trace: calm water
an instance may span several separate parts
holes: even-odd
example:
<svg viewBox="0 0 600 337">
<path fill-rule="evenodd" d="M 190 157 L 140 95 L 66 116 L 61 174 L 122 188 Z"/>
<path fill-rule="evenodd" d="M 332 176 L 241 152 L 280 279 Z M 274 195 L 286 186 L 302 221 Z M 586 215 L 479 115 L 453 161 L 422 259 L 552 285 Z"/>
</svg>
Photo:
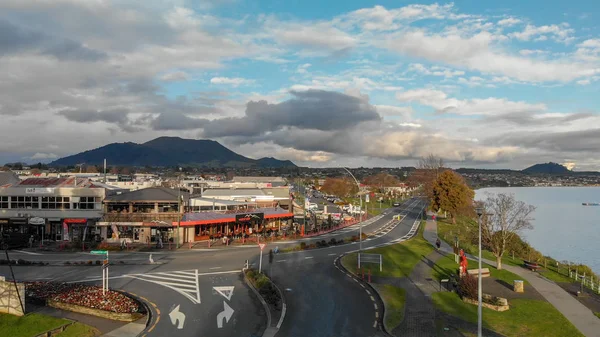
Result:
<svg viewBox="0 0 600 337">
<path fill-rule="evenodd" d="M 513 188 L 487 188 L 476 191 L 476 200 L 486 199 L 485 193 L 509 193 L 514 195 L 516 199 L 527 203 L 536 206 L 536 210 L 533 215 L 534 219 L 533 224 L 535 229 L 523 231 L 523 236 L 532 246 L 543 253 L 561 261 L 566 260 L 583 263 L 591 267 L 596 273 L 600 273 L 600 206 L 582 206 L 582 202 L 600 202 L 600 187 L 515 187 Z"/>
</svg>

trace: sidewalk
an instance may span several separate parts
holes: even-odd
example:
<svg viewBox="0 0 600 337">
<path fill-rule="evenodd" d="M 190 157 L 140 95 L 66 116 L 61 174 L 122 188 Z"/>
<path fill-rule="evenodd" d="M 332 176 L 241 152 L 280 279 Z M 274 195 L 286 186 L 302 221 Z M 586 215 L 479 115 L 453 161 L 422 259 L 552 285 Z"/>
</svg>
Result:
<svg viewBox="0 0 600 337">
<path fill-rule="evenodd" d="M 582 333 L 587 336 L 597 336 L 600 330 L 600 320 L 586 307 L 555 283 L 542 277 L 537 273 L 519 267 L 504 265 L 502 268 L 520 276 L 527 281 L 550 303 L 559 311 Z M 425 229 L 424 236 L 427 241 L 434 245 L 437 237 L 437 222 L 428 219 Z M 442 240 L 441 250 L 449 254 L 453 252 L 451 246 Z M 491 265 L 495 266 L 497 262 L 484 259 L 482 261 Z"/>
</svg>

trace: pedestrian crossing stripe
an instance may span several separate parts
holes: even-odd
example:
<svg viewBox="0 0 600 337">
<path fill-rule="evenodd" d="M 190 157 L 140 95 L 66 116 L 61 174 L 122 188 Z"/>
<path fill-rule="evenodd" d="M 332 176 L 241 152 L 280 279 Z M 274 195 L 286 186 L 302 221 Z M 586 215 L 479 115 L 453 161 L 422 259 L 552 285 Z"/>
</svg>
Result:
<svg viewBox="0 0 600 337">
<path fill-rule="evenodd" d="M 127 274 L 123 276 L 161 285 L 177 292 L 187 298 L 195 304 L 200 304 L 201 302 L 198 274 L 198 270 L 188 270 L 186 271 L 163 272 L 140 274 Z"/>
</svg>

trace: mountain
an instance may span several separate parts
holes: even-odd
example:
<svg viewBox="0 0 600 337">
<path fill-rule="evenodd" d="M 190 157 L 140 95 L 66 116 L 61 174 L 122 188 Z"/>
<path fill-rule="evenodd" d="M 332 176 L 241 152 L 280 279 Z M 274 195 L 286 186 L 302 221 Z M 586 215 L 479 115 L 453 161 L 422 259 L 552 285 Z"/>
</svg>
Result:
<svg viewBox="0 0 600 337">
<path fill-rule="evenodd" d="M 182 165 L 220 167 L 297 167 L 289 160 L 282 161 L 272 158 L 262 158 L 257 160 L 245 157 L 230 150 L 216 141 L 206 140 L 183 139 L 178 137 L 160 137 L 145 143 L 139 144 L 130 142 L 124 143 L 112 143 L 96 149 L 86 151 L 73 155 L 58 159 L 48 165 L 53 166 L 70 166 L 82 163 L 93 165 L 101 165 L 106 158 L 108 165 L 129 166 L 146 166 L 165 167 Z"/>
<path fill-rule="evenodd" d="M 550 163 L 538 164 L 534 165 L 521 171 L 527 174 L 569 174 L 573 172 L 564 166 L 560 164 L 549 162 Z"/>
</svg>

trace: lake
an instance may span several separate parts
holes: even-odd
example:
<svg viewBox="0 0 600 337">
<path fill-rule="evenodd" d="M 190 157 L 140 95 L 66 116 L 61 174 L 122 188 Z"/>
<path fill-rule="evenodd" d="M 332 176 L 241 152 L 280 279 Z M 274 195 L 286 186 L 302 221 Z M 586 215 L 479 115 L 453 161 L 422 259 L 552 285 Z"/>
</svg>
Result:
<svg viewBox="0 0 600 337">
<path fill-rule="evenodd" d="M 485 193 L 498 193 L 513 194 L 517 200 L 536 206 L 533 223 L 535 229 L 523 231 L 522 236 L 537 250 L 560 261 L 566 260 L 585 264 L 591 267 L 596 273 L 600 273 L 600 206 L 583 206 L 582 202 L 600 202 L 600 187 L 510 187 L 506 188 L 485 188 L 476 191 L 476 200 L 486 199 Z"/>
</svg>

